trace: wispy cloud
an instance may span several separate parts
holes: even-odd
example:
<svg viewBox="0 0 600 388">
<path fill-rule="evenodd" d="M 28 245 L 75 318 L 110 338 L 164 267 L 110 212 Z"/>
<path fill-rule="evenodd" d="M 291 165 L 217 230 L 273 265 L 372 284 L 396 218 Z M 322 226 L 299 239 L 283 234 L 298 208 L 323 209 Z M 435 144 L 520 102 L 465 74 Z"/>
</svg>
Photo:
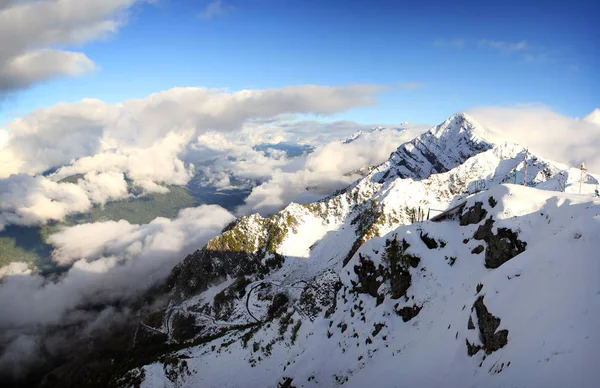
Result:
<svg viewBox="0 0 600 388">
<path fill-rule="evenodd" d="M 456 39 L 452 40 L 436 40 L 433 42 L 434 46 L 439 47 L 448 47 L 459 48 L 457 49 L 463 48 L 465 44 L 465 40 L 463 39 Z"/>
<path fill-rule="evenodd" d="M 526 40 L 522 40 L 514 42 L 509 41 L 484 39 L 474 40 L 455 39 L 453 40 L 434 40 L 433 45 L 437 47 L 443 47 L 461 49 L 468 46 L 480 49 L 485 49 L 494 50 L 505 55 L 511 54 L 515 55 L 520 54 L 525 62 L 539 62 L 548 60 L 551 56 L 550 52 L 540 47 L 531 46 Z"/>
<path fill-rule="evenodd" d="M 234 5 L 223 4 L 223 0 L 214 0 L 207 5 L 203 12 L 201 12 L 200 17 L 204 19 L 211 19 L 215 17 L 224 15 L 229 13 L 235 9 Z"/>
<path fill-rule="evenodd" d="M 478 42 L 481 47 L 486 47 L 503 51 L 518 51 L 527 50 L 528 46 L 527 42 L 524 40 L 514 43 L 503 41 L 497 41 L 482 39 Z"/>
<path fill-rule="evenodd" d="M 423 88 L 425 85 L 423 83 L 414 81 L 408 81 L 410 82 L 405 82 L 399 83 L 395 85 L 395 88 L 399 89 L 403 91 L 411 91 L 416 89 Z"/>
</svg>

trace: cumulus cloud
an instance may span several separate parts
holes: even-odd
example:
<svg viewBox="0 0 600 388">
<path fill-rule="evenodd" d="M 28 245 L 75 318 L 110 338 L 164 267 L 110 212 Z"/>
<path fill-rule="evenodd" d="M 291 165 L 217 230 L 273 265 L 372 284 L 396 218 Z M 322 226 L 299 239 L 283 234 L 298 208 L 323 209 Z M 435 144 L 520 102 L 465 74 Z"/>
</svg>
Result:
<svg viewBox="0 0 600 388">
<path fill-rule="evenodd" d="M 0 4 L 0 95 L 9 91 L 27 87 L 34 83 L 58 76 L 69 76 L 82 74 L 95 68 L 94 62 L 83 53 L 53 48 L 57 45 L 78 45 L 91 40 L 103 38 L 115 32 L 126 20 L 126 11 L 136 4 L 148 0 L 62 0 L 16 1 L 2 0 Z"/>
<path fill-rule="evenodd" d="M 16 172 L 39 173 L 49 168 L 69 164 L 75 159 L 94 155 L 101 152 L 117 148 L 148 148 L 171 133 L 182 136 L 190 131 L 195 136 L 210 130 L 225 132 L 238 130 L 250 119 L 269 118 L 283 114 L 330 114 L 347 110 L 353 107 L 374 104 L 374 94 L 381 88 L 371 85 L 354 85 L 342 87 L 303 85 L 277 89 L 245 90 L 234 92 L 200 88 L 176 88 L 154 94 L 142 99 L 128 100 L 122 103 L 111 105 L 98 100 L 88 99 L 69 104 L 64 103 L 45 109 L 39 109 L 22 118 L 7 123 L 10 134 L 6 147 L 18 160 L 11 164 L 19 167 L 17 172 L 2 168 L 0 176 Z"/>
<path fill-rule="evenodd" d="M 0 231 L 7 225 L 14 224 L 29 226 L 43 224 L 50 220 L 60 220 L 70 213 L 87 211 L 91 208 L 92 204 L 84 189 L 76 184 L 68 183 L 57 183 L 40 176 L 35 177 L 23 174 L 18 174 L 6 179 L 0 179 Z"/>
<path fill-rule="evenodd" d="M 0 70 L 0 80 L 4 80 L 0 86 L 10 89 L 29 86 L 36 82 L 42 81 L 59 76 L 76 76 L 92 70 L 96 67 L 91 59 L 82 53 L 45 49 L 43 50 L 31 51 L 13 58 L 6 62 Z"/>
<path fill-rule="evenodd" d="M 582 120 L 557 113 L 546 106 L 536 106 L 506 107 L 477 107 L 467 110 L 476 120 L 491 131 L 498 139 L 511 141 L 529 147 L 531 151 L 542 157 L 576 166 L 584 162 L 592 172 L 600 172 L 600 156 L 597 151 L 600 147 L 600 126 L 592 120 Z"/>
<path fill-rule="evenodd" d="M 282 164 L 282 156 L 258 154 L 251 148 L 252 143 L 244 145 L 237 140 L 235 148 L 217 135 L 239 133 L 248 127 L 246 138 L 274 140 L 288 138 L 291 131 L 283 126 L 268 135 L 270 128 L 294 114 L 329 114 L 372 103 L 379 87 L 367 85 L 354 85 L 343 87 L 305 85 L 277 89 L 228 91 L 199 88 L 175 88 L 140 99 L 128 100 L 118 104 L 109 104 L 92 98 L 73 103 L 61 103 L 49 108 L 40 109 L 8 123 L 5 130 L 0 130 L 0 184 L 0 227 L 13 223 L 24 225 L 37 225 L 52 219 L 62 219 L 69 214 L 88 210 L 94 205 L 101 205 L 110 200 L 128 197 L 127 182 L 148 192 L 168 192 L 166 185 L 186 185 L 195 174 L 194 163 L 219 155 L 224 149 L 236 153 L 242 177 L 257 179 L 265 176 L 267 168 Z M 221 173 L 215 182 L 221 187 L 228 185 L 227 177 Z M 84 178 L 67 184 L 61 180 L 78 175 Z M 51 174 L 33 177 L 25 175 L 39 174 L 54 168 Z"/>
<path fill-rule="evenodd" d="M 389 156 L 400 144 L 411 139 L 424 130 L 424 126 L 415 126 L 400 130 L 392 128 L 365 133 L 350 142 L 333 141 L 316 148 L 314 152 L 296 161 L 295 165 L 288 169 L 281 168 L 275 169 L 265 182 L 254 188 L 243 206 L 237 210 L 241 213 L 259 212 L 263 214 L 271 214 L 291 202 L 308 202 L 320 199 L 334 191 L 343 188 L 362 176 L 360 170 L 366 167 L 377 165 L 385 161 Z"/>
<path fill-rule="evenodd" d="M 583 120 L 594 124 L 600 125 L 600 108 L 597 108 L 589 114 L 584 117 Z"/>
<path fill-rule="evenodd" d="M 183 210 L 175 220 L 159 218 L 146 225 L 132 225 L 125 221 L 84 224 L 63 229 L 49 238 L 56 247 L 52 257 L 60 264 L 73 263 L 71 268 L 57 279 L 51 280 L 33 273 L 22 263 L 15 263 L 0 269 L 0 304 L 3 310 L 0 321 L 0 372 L 18 374 L 20 370 L 37 361 L 42 348 L 53 347 L 53 343 L 60 343 L 64 346 L 73 343 L 74 338 L 55 337 L 66 335 L 67 331 L 56 331 L 56 325 L 66 328 L 75 325 L 81 328 L 77 335 L 82 335 L 115 320 L 118 312 L 110 305 L 117 302 L 125 302 L 164 279 L 174 265 L 186 255 L 204 244 L 234 218 L 229 212 L 215 205 L 207 205 Z M 88 305 L 107 306 L 100 311 L 88 309 Z M 53 327 L 52 336 L 46 331 Z"/>
<path fill-rule="evenodd" d="M 128 197 L 128 186 L 123 173 L 115 172 L 91 172 L 79 177 L 76 183 L 68 182 L 57 182 L 42 176 L 32 176 L 24 174 L 13 175 L 5 179 L 0 179 L 0 232 L 6 226 L 12 224 L 30 226 L 44 224 L 51 220 L 62 220 L 70 214 L 89 211 L 94 205 L 103 205 L 109 201 Z"/>
</svg>

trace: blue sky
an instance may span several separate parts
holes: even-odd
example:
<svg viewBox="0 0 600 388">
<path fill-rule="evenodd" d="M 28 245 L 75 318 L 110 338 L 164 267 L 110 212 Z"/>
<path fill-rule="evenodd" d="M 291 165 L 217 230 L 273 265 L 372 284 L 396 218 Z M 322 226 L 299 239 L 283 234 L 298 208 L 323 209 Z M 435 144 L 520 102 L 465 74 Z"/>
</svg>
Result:
<svg viewBox="0 0 600 388">
<path fill-rule="evenodd" d="M 236 90 L 246 88 L 270 88 L 301 84 L 342 85 L 361 83 L 383 85 L 388 89 L 379 95 L 378 106 L 353 109 L 327 119 L 347 119 L 365 123 L 395 123 L 403 121 L 437 123 L 453 113 L 473 106 L 542 103 L 563 114 L 580 117 L 600 106 L 598 8 L 592 1 L 546 2 L 541 6 L 529 1 L 505 2 L 487 5 L 482 2 L 428 2 L 376 1 L 222 0 L 208 9 L 221 10 L 206 16 L 207 7 L 215 1 L 161 0 L 155 3 L 136 6 L 131 10 L 127 23 L 109 38 L 75 47 L 94 61 L 99 68 L 91 73 L 76 77 L 55 79 L 9 95 L 0 108 L 1 122 L 41 106 L 89 97 L 115 102 L 146 95 L 176 86 L 203 86 Z"/>
</svg>

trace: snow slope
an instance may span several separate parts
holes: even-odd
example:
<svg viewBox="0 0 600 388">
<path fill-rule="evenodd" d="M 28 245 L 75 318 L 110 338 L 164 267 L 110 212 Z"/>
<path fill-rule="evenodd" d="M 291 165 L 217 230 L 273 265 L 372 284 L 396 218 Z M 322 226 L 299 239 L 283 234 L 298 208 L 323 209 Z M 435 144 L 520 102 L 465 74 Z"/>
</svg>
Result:
<svg viewBox="0 0 600 388">
<path fill-rule="evenodd" d="M 464 214 L 479 201 L 487 214 L 476 224 L 460 225 L 458 220 L 431 221 L 398 227 L 385 236 L 367 241 L 338 274 L 342 285 L 337 294 L 335 309 L 327 318 L 323 312 L 313 319 L 306 318 L 302 301 L 293 298 L 281 316 L 245 330 L 233 330 L 223 337 L 203 345 L 190 347 L 174 354 L 185 358 L 187 371 L 171 379 L 166 377 L 164 364 L 156 363 L 145 367 L 144 387 L 182 386 L 191 387 L 273 387 L 289 378 L 295 387 L 368 386 L 374 382 L 383 387 L 417 386 L 436 387 L 458 386 L 481 387 L 594 387 L 600 380 L 600 370 L 594 366 L 600 355 L 600 337 L 596 329 L 600 324 L 600 264 L 597 253 L 600 246 L 600 202 L 584 196 L 547 191 L 511 185 L 500 185 L 468 199 Z M 403 241 L 410 245 L 404 252 L 419 259 L 418 266 L 409 268 L 411 282 L 405 294 L 394 299 L 390 280 L 382 276 L 375 277 L 377 297 L 357 289 L 368 284 L 359 274 L 362 259 L 387 268 L 390 264 L 384 253 L 392 240 Z M 478 244 L 491 249 L 484 241 L 472 238 L 490 217 L 494 220 L 492 234 L 504 227 L 514 231 L 528 247 L 496 269 L 485 268 L 484 253 L 471 253 Z M 493 319 L 501 319 L 495 331 L 508 330 L 507 344 L 486 354 L 485 348 L 469 357 L 466 343 L 483 347 L 477 311 L 472 308 L 480 296 Z M 406 322 L 398 315 L 402 307 L 421 307 L 415 317 Z M 438 247 L 430 249 L 421 238 L 422 233 L 438 241 Z M 272 274 L 271 278 L 285 278 L 286 266 Z M 299 323 L 296 340 L 292 340 L 293 327 Z M 240 338 L 254 332 L 246 345 Z M 473 330 L 468 328 L 471 317 Z M 282 323 L 289 314 L 287 325 Z"/>
</svg>

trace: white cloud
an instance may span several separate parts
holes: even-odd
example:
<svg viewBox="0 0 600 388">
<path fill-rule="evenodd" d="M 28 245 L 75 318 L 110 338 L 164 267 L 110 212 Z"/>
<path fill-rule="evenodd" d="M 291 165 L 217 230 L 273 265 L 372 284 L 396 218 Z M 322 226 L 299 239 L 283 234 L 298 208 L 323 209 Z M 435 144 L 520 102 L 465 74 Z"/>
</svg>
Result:
<svg viewBox="0 0 600 388">
<path fill-rule="evenodd" d="M 584 117 L 583 120 L 594 124 L 600 125 L 600 108 L 596 108 L 589 114 Z"/>
<path fill-rule="evenodd" d="M 58 45 L 77 45 L 93 40 L 103 38 L 115 32 L 126 20 L 128 9 L 145 0 L 40 0 L 38 1 L 4 1 L 0 3 L 0 93 L 27 87 L 35 83 L 59 76 L 67 76 L 78 75 L 94 69 L 95 65 L 84 53 L 52 48 Z"/>
<path fill-rule="evenodd" d="M 317 148 L 312 154 L 297 160 L 293 168 L 283 169 L 275 169 L 264 183 L 254 188 L 243 206 L 239 209 L 240 213 L 259 212 L 263 214 L 269 214 L 278 210 L 290 202 L 308 202 L 322 198 L 336 190 L 344 187 L 361 177 L 357 170 L 384 162 L 395 149 L 402 143 L 411 139 L 420 133 L 425 128 L 421 126 L 415 126 L 402 131 L 394 129 L 388 129 L 365 134 L 350 143 L 345 144 L 339 141 L 334 141 Z"/>
<path fill-rule="evenodd" d="M 175 220 L 159 218 L 146 225 L 132 225 L 125 221 L 115 222 L 111 221 L 80 225 L 64 229 L 49 238 L 57 247 L 52 257 L 60 263 L 74 263 L 69 271 L 53 281 L 32 273 L 25 264 L 13 264 L 9 267 L 0 268 L 0 303 L 3 312 L 0 317 L 0 374 L 8 371 L 17 374 L 36 361 L 41 349 L 60 348 L 75 344 L 79 337 L 100 326 L 105 326 L 119 318 L 119 312 L 110 307 L 95 312 L 85 308 L 90 305 L 109 305 L 117 301 L 126 302 L 143 291 L 163 280 L 175 264 L 198 247 L 202 246 L 235 217 L 218 206 L 211 205 L 182 210 Z M 68 327 L 82 328 L 74 335 L 69 334 Z M 55 325 L 60 325 L 63 329 L 57 331 Z"/>
<path fill-rule="evenodd" d="M 4 80 L 4 87 L 11 88 L 26 87 L 36 82 L 42 81 L 59 76 L 76 76 L 94 70 L 95 66 L 91 59 L 82 53 L 45 49 L 43 50 L 31 51 L 13 58 L 8 61 L 3 67 L 0 67 L 0 80 Z"/>
<path fill-rule="evenodd" d="M 542 157 L 576 166 L 584 162 L 592 172 L 600 172 L 600 125 L 586 120 L 581 120 L 560 114 L 544 106 L 535 106 L 509 107 L 477 107 L 466 110 L 481 124 L 494 132 L 498 138 L 514 142 L 529 147 L 531 151 Z"/>
<path fill-rule="evenodd" d="M 286 164 L 274 153 L 267 156 L 236 140 L 235 147 L 217 134 L 238 133 L 248 126 L 247 138 L 276 140 L 289 137 L 289 129 L 281 127 L 274 133 L 268 134 L 273 125 L 291 114 L 330 114 L 358 106 L 372 104 L 379 87 L 367 85 L 354 85 L 343 87 L 305 85 L 278 89 L 227 91 L 198 88 L 177 88 L 117 104 L 110 104 L 89 98 L 75 103 L 61 103 L 49 108 L 39 109 L 22 118 L 11 120 L 0 133 L 0 178 L 0 199 L 0 226 L 9 224 L 34 225 L 53 219 L 62 219 L 68 214 L 89 210 L 93 205 L 128 196 L 125 176 L 147 192 L 167 192 L 165 185 L 185 185 L 195 173 L 192 163 L 217 155 L 228 149 L 237 155 L 240 174 L 249 178 L 261 178 L 277 165 Z M 57 183 L 62 179 L 77 174 L 85 175 L 77 184 Z M 18 174 L 36 174 L 58 167 L 50 176 L 33 178 Z M 214 182 L 222 187 L 229 184 L 225 175 L 216 171 L 221 176 Z"/>
<path fill-rule="evenodd" d="M 103 173 L 91 172 L 86 174 L 82 180 L 78 184 L 86 191 L 91 202 L 95 204 L 103 205 L 110 200 L 114 200 L 126 197 L 128 194 L 128 187 L 123 173 L 117 172 L 107 172 Z"/>
<path fill-rule="evenodd" d="M 64 103 L 45 109 L 39 109 L 22 118 L 8 123 L 6 127 L 10 132 L 8 147 L 17 160 L 10 164 L 16 171 L 3 167 L 0 171 L 0 176 L 18 172 L 39 173 L 49 168 L 69 164 L 74 159 L 90 156 L 115 148 L 125 150 L 130 154 L 134 148 L 145 149 L 168 137 L 195 137 L 210 130 L 223 132 L 239 130 L 247 121 L 260 118 L 265 119 L 284 114 L 294 113 L 331 114 L 359 106 L 371 105 L 375 102 L 374 95 L 381 88 L 371 85 L 356 85 L 337 87 L 303 85 L 277 89 L 249 90 L 230 92 L 199 88 L 176 88 L 154 94 L 142 99 L 129 100 L 119 104 L 111 105 L 98 100 L 88 99 L 75 103 Z"/>
<path fill-rule="evenodd" d="M 7 225 L 14 224 L 30 226 L 41 224 L 53 219 L 62 219 L 70 213 L 87 211 L 91 208 L 92 204 L 85 190 L 76 184 L 68 183 L 59 184 L 40 176 L 33 177 L 28 175 L 18 174 L 6 179 L 0 179 L 0 230 Z"/>
</svg>

